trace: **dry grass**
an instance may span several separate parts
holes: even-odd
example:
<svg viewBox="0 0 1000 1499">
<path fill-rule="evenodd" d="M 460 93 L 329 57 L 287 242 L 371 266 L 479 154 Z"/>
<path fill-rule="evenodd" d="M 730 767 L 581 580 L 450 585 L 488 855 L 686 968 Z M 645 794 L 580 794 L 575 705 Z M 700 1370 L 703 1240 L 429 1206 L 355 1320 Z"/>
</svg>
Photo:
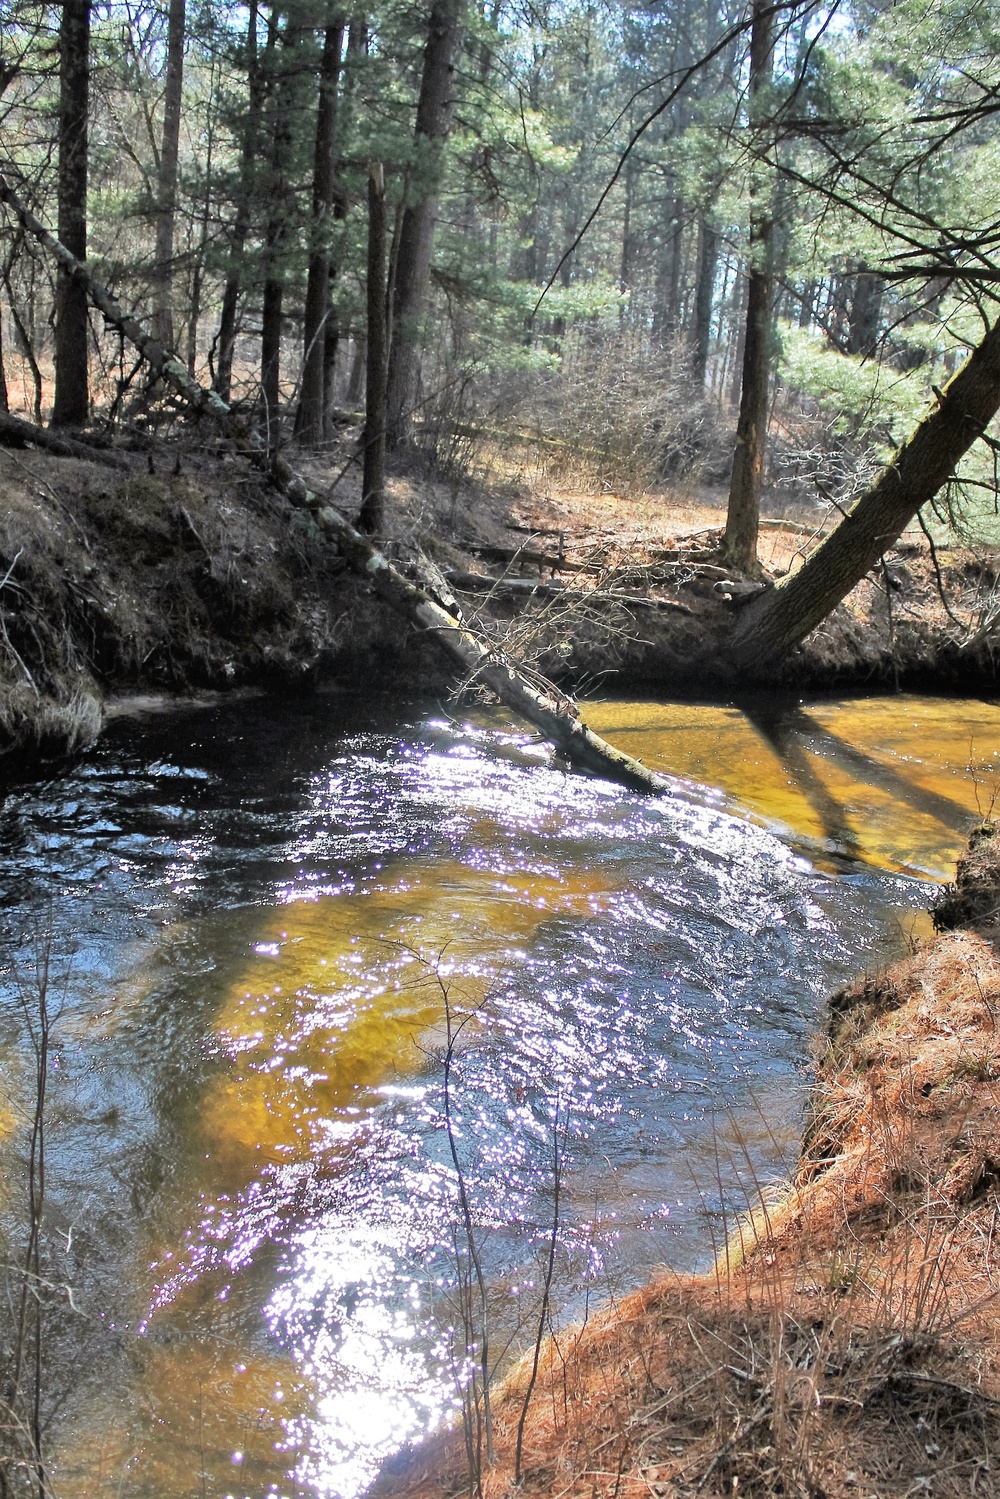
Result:
<svg viewBox="0 0 1000 1499">
<path fill-rule="evenodd" d="M 525 1434 L 523 1490 L 552 1499 L 759 1495 L 827 1499 L 989 1495 L 1000 1493 L 1000 1312 L 997 1255 L 1000 1244 L 1000 966 L 992 927 L 941 936 L 923 952 L 835 996 L 797 1177 L 777 1202 L 760 1197 L 709 1276 L 666 1276 L 578 1330 L 548 1343 Z M 426 1496 L 471 1490 L 463 1453 L 447 1435 L 415 1453 L 407 1470 L 383 1481 L 383 1491 Z M 481 1483 L 489 1499 L 511 1491 L 513 1440 L 527 1376 L 523 1367 L 510 1376 L 495 1398 L 497 1462 Z"/>
</svg>

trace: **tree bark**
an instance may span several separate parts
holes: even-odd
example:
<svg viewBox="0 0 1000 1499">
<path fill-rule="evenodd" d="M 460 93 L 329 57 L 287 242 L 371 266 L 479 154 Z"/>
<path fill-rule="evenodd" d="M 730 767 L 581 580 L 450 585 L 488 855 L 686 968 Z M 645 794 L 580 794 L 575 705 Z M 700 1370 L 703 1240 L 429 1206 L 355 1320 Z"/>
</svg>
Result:
<svg viewBox="0 0 1000 1499">
<path fill-rule="evenodd" d="M 619 321 L 623 326 L 634 313 L 631 294 L 633 247 L 632 218 L 635 189 L 635 165 L 630 157 L 624 175 L 624 196 L 622 234 L 619 273 L 619 288 L 622 298 L 619 307 Z"/>
<path fill-rule="evenodd" d="M 166 69 L 161 147 L 158 177 L 158 193 L 153 280 L 153 310 L 151 325 L 155 336 L 167 347 L 174 348 L 174 333 L 172 300 L 173 282 L 174 235 L 178 173 L 180 126 L 182 99 L 186 0 L 170 0 L 168 23 Z"/>
<path fill-rule="evenodd" d="M 320 74 L 313 170 L 311 236 L 304 315 L 304 348 L 300 398 L 296 419 L 296 435 L 305 444 L 319 444 L 325 437 L 325 398 L 327 367 L 327 336 L 330 311 L 330 257 L 329 234 L 335 189 L 334 137 L 336 126 L 338 84 L 345 26 L 344 16 L 338 15 L 326 26 Z"/>
<path fill-rule="evenodd" d="M 711 339 L 711 325 L 719 246 L 719 233 L 703 213 L 700 220 L 700 242 L 699 267 L 695 301 L 695 329 L 693 374 L 700 387 L 704 387 Z"/>
<path fill-rule="evenodd" d="M 516 662 L 466 626 L 459 613 L 450 613 L 428 591 L 407 579 L 358 531 L 312 490 L 279 453 L 273 452 L 258 433 L 226 405 L 214 390 L 200 385 L 179 361 L 129 317 L 81 263 L 29 212 L 0 173 L 0 201 L 9 204 L 22 226 L 47 248 L 67 275 L 80 285 L 103 317 L 138 349 L 155 374 L 173 387 L 193 412 L 211 415 L 227 435 L 244 446 L 251 458 L 293 505 L 309 510 L 321 530 L 334 541 L 353 569 L 392 607 L 424 629 L 447 655 L 479 680 L 504 703 L 540 730 L 574 765 L 600 774 L 638 791 L 658 794 L 671 790 L 669 781 L 599 738 L 578 716 L 575 705 L 543 678 L 539 687 L 526 678 Z"/>
<path fill-rule="evenodd" d="M 263 70 L 259 66 L 257 44 L 258 0 L 250 0 L 247 39 L 248 108 L 243 133 L 237 202 L 231 237 L 230 255 L 223 296 L 218 336 L 218 360 L 214 386 L 227 403 L 230 397 L 237 310 L 242 284 L 243 255 L 250 226 L 260 116 L 264 100 L 265 83 Z"/>
<path fill-rule="evenodd" d="M 0 307 L 0 413 L 9 413 L 9 401 L 4 360 L 3 332 L 2 323 L 3 318 L 2 307 Z"/>
<path fill-rule="evenodd" d="M 757 671 L 798 644 L 822 621 L 892 546 L 909 522 L 953 474 L 958 462 L 1000 409 L 1000 321 L 988 333 L 943 391 L 936 407 L 923 420 L 847 516 L 797 572 L 761 594 L 743 609 L 725 652 L 740 671 Z"/>
<path fill-rule="evenodd" d="M 847 344 L 848 354 L 871 356 L 875 352 L 878 341 L 881 312 L 883 285 L 883 279 L 862 263 L 859 267 L 854 284 L 850 307 Z"/>
<path fill-rule="evenodd" d="M 352 411 L 359 406 L 361 398 L 365 375 L 365 368 L 367 360 L 366 340 L 364 336 L 357 336 L 355 342 L 354 349 L 345 401 L 348 409 Z"/>
<path fill-rule="evenodd" d="M 94 447 L 60 433 L 21 420 L 10 415 L 7 406 L 0 401 L 0 444 L 7 447 L 22 448 L 31 445 L 60 456 L 76 458 L 118 470 L 128 470 L 132 466 L 125 455 Z"/>
<path fill-rule="evenodd" d="M 419 350 L 419 326 L 428 290 L 438 192 L 442 176 L 444 147 L 449 133 L 453 106 L 453 61 L 463 0 L 432 0 L 414 139 L 415 168 L 410 177 L 410 199 L 403 214 L 395 279 L 392 314 L 393 336 L 388 381 L 387 438 L 390 448 L 407 442 L 412 428 L 412 407 L 416 390 Z"/>
<path fill-rule="evenodd" d="M 771 303 L 773 290 L 771 189 L 769 180 L 760 180 L 760 169 L 755 169 L 751 184 L 747 316 L 743 351 L 741 396 L 723 550 L 732 567 L 751 572 L 757 567 L 757 541 L 766 439 L 771 338 Z M 775 12 L 769 0 L 753 0 L 748 113 L 751 132 L 761 129 L 763 95 L 771 80 Z"/>
<path fill-rule="evenodd" d="M 384 523 L 385 456 L 386 452 L 387 326 L 385 263 L 386 219 L 384 179 L 381 162 L 371 162 L 369 169 L 368 192 L 367 335 L 366 421 L 363 436 L 364 445 L 362 503 L 358 524 L 361 531 L 371 535 L 380 534 Z"/>
<path fill-rule="evenodd" d="M 270 155 L 268 188 L 269 214 L 265 232 L 263 298 L 262 303 L 260 388 L 268 445 L 273 448 L 278 439 L 280 428 L 280 365 L 285 273 L 284 254 L 289 232 L 289 208 L 286 180 L 290 142 L 292 81 L 287 55 L 278 64 L 279 72 L 274 89 L 274 105 L 270 121 L 273 132 Z M 277 12 L 271 11 L 268 51 L 273 60 L 275 54 L 274 41 L 278 25 Z M 281 36 L 283 53 L 291 41 L 290 17 Z"/>
<path fill-rule="evenodd" d="M 341 327 L 336 295 L 341 272 L 340 260 L 343 252 L 343 240 L 331 252 L 329 262 L 329 286 L 324 349 L 323 438 L 328 441 L 333 438 L 333 416 L 336 400 L 337 363 L 341 337 Z M 342 141 L 350 131 L 354 116 L 353 106 L 359 83 L 359 64 L 368 51 L 368 28 L 366 12 L 361 12 L 352 19 L 348 27 L 346 55 L 342 68 L 337 111 L 337 133 Z M 339 156 L 334 165 L 333 218 L 336 223 L 343 223 L 348 214 L 349 202 L 343 179 L 346 162 Z"/>
<path fill-rule="evenodd" d="M 90 0 L 64 0 L 59 35 L 60 77 L 58 173 L 58 232 L 61 243 L 80 261 L 86 258 L 86 211 L 87 201 L 90 11 Z M 86 291 L 61 267 L 57 273 L 55 324 L 55 386 L 52 425 L 85 425 L 89 417 L 88 346 L 88 312 Z"/>
</svg>

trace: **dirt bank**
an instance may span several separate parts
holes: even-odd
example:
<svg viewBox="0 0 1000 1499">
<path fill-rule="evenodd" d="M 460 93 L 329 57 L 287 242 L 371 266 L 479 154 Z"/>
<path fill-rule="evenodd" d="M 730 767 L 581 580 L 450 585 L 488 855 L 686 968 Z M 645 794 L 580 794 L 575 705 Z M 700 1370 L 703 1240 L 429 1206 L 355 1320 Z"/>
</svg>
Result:
<svg viewBox="0 0 1000 1499">
<path fill-rule="evenodd" d="M 410 684 L 432 655 L 426 644 L 410 641 L 404 623 L 366 601 L 363 589 L 332 550 L 323 544 L 311 519 L 282 500 L 239 458 L 224 451 L 207 455 L 160 443 L 154 453 L 132 454 L 124 472 L 87 461 L 0 450 L 3 513 L 0 535 L 0 752 L 27 757 L 71 751 L 98 733 L 107 695 L 135 692 L 181 693 L 246 686 L 302 691 L 326 681 L 390 690 L 407 673 Z"/>
<path fill-rule="evenodd" d="M 522 1435 L 522 1493 L 550 1496 L 785 1496 L 992 1496 L 1000 1491 L 1000 1182 L 1000 923 L 1000 834 L 980 832 L 938 910 L 938 924 L 978 923 L 942 934 L 923 950 L 834 996 L 797 1176 L 778 1197 L 751 1187 L 757 1202 L 708 1276 L 664 1278 L 546 1346 Z M 530 1367 L 525 1362 L 495 1395 L 496 1464 L 477 1473 L 460 1431 L 420 1450 L 378 1486 L 381 1495 L 440 1496 L 481 1486 L 487 1497 L 510 1492 Z"/>
<path fill-rule="evenodd" d="M 276 495 L 240 455 L 222 443 L 195 444 L 188 435 L 118 447 L 115 463 L 0 448 L 0 756 L 62 754 L 95 737 L 108 694 L 252 686 L 301 691 L 332 682 L 370 692 L 448 688 L 453 678 L 432 645 L 370 596 L 305 516 Z M 393 480 L 388 550 L 403 568 L 431 558 L 483 629 L 574 691 L 613 686 L 669 691 L 712 687 L 704 662 L 740 604 L 713 552 L 721 512 L 711 497 L 585 495 L 521 485 L 492 489 L 466 481 L 446 485 L 411 476 Z M 885 570 L 865 581 L 783 669 L 783 684 L 799 686 L 888 682 L 982 689 L 995 681 L 992 634 L 967 628 L 989 604 L 992 562 L 962 552 L 932 558 L 920 539 L 906 538 Z M 305 463 L 309 480 L 351 515 L 360 500 L 349 435 L 338 452 Z M 820 520 L 771 517 L 763 534 L 762 559 L 775 573 L 793 565 Z M 937 589 L 940 574 L 952 590 L 947 610 Z"/>
</svg>

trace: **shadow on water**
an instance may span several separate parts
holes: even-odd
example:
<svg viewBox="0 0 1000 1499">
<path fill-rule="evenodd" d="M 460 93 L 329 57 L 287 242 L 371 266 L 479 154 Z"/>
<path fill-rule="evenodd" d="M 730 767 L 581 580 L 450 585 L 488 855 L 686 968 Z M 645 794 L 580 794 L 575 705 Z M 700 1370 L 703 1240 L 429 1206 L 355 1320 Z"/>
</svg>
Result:
<svg viewBox="0 0 1000 1499">
<path fill-rule="evenodd" d="M 940 710 L 899 698 L 876 710 L 849 703 L 785 712 L 664 704 L 601 704 L 604 732 L 677 777 L 675 795 L 653 802 L 556 769 L 546 749 L 495 713 L 455 722 L 346 702 L 244 704 L 119 724 L 59 782 L 12 788 L 0 818 L 8 931 L 26 961 L 33 927 L 49 925 L 68 964 L 50 1133 L 50 1231 L 79 1312 L 52 1332 L 59 1367 L 89 1371 L 52 1389 L 65 1397 L 54 1463 L 61 1495 L 233 1493 L 350 1496 L 361 1492 L 381 1458 L 440 1419 L 455 1399 L 455 1187 L 442 1098 L 443 995 L 468 1022 L 455 1063 L 453 1112 L 501 1341 L 531 1324 L 537 1254 L 549 1227 L 553 1120 L 566 1132 L 558 1291 L 562 1316 L 643 1279 L 659 1261 L 694 1267 L 721 1231 L 720 1188 L 736 1192 L 748 1160 L 763 1180 L 779 1174 L 796 1149 L 804 1061 L 827 992 L 885 946 L 901 912 L 926 905 L 927 886 L 906 874 L 952 858 L 964 813 L 957 767 L 961 734 L 995 732 L 1000 715 L 986 704 L 952 708 L 949 739 Z M 10 990 L 0 1012 L 0 1045 L 14 1064 L 20 1044 Z"/>
<path fill-rule="evenodd" d="M 825 838 L 844 852 L 848 858 L 860 858 L 863 853 L 859 840 L 850 825 L 847 809 L 829 789 L 818 773 L 809 752 L 815 741 L 807 715 L 795 707 L 783 709 L 762 705 L 746 707 L 745 714 L 748 722 L 769 746 L 817 816 Z"/>
<path fill-rule="evenodd" d="M 808 762 L 809 751 L 845 768 L 857 783 L 878 787 L 891 797 L 937 821 L 944 827 L 964 837 L 969 827 L 970 809 L 955 799 L 920 785 L 889 764 L 847 742 L 842 736 L 823 726 L 808 712 L 800 707 L 766 710 L 749 705 L 745 711 L 749 721 L 773 746 L 800 784 L 818 785 L 820 798 L 828 794 Z M 837 809 L 841 828 L 846 826 L 846 811 L 831 799 L 831 805 Z"/>
</svg>

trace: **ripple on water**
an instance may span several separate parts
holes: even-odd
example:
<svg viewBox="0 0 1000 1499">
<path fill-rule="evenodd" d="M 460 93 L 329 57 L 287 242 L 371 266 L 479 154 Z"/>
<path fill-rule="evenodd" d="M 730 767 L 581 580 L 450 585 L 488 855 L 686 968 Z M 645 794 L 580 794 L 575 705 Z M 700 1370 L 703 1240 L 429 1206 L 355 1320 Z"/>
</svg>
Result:
<svg viewBox="0 0 1000 1499">
<path fill-rule="evenodd" d="M 738 709 L 639 704 L 601 706 L 594 725 L 675 776 L 675 795 L 653 802 L 559 771 L 544 748 L 489 714 L 465 725 L 423 719 L 408 727 L 350 710 L 230 708 L 139 728 L 122 724 L 63 782 L 12 793 L 0 819 L 12 927 L 25 932 L 50 901 L 56 948 L 76 951 L 62 988 L 59 1101 L 50 1140 L 53 1212 L 74 1229 L 76 1294 L 90 1312 L 85 1379 L 64 1425 L 57 1475 L 67 1496 L 90 1493 L 98 1470 L 135 1495 L 284 1491 L 292 1480 L 313 1495 L 356 1495 L 382 1458 L 452 1409 L 463 1352 L 461 1273 L 469 1268 L 448 1121 L 465 1182 L 498 1343 L 532 1325 L 538 1256 L 550 1230 L 554 1160 L 562 1177 L 558 1298 L 562 1313 L 642 1278 L 656 1261 L 694 1265 L 721 1230 L 719 1185 L 738 1198 L 749 1167 L 764 1178 L 795 1150 L 802 1068 L 824 995 L 884 943 L 898 912 L 925 902 L 925 888 L 905 872 L 945 869 L 976 796 L 956 768 L 998 726 L 995 708 L 894 699 L 890 704 Z M 7 1004 L 0 1043 L 17 1056 L 14 1004 Z"/>
</svg>

